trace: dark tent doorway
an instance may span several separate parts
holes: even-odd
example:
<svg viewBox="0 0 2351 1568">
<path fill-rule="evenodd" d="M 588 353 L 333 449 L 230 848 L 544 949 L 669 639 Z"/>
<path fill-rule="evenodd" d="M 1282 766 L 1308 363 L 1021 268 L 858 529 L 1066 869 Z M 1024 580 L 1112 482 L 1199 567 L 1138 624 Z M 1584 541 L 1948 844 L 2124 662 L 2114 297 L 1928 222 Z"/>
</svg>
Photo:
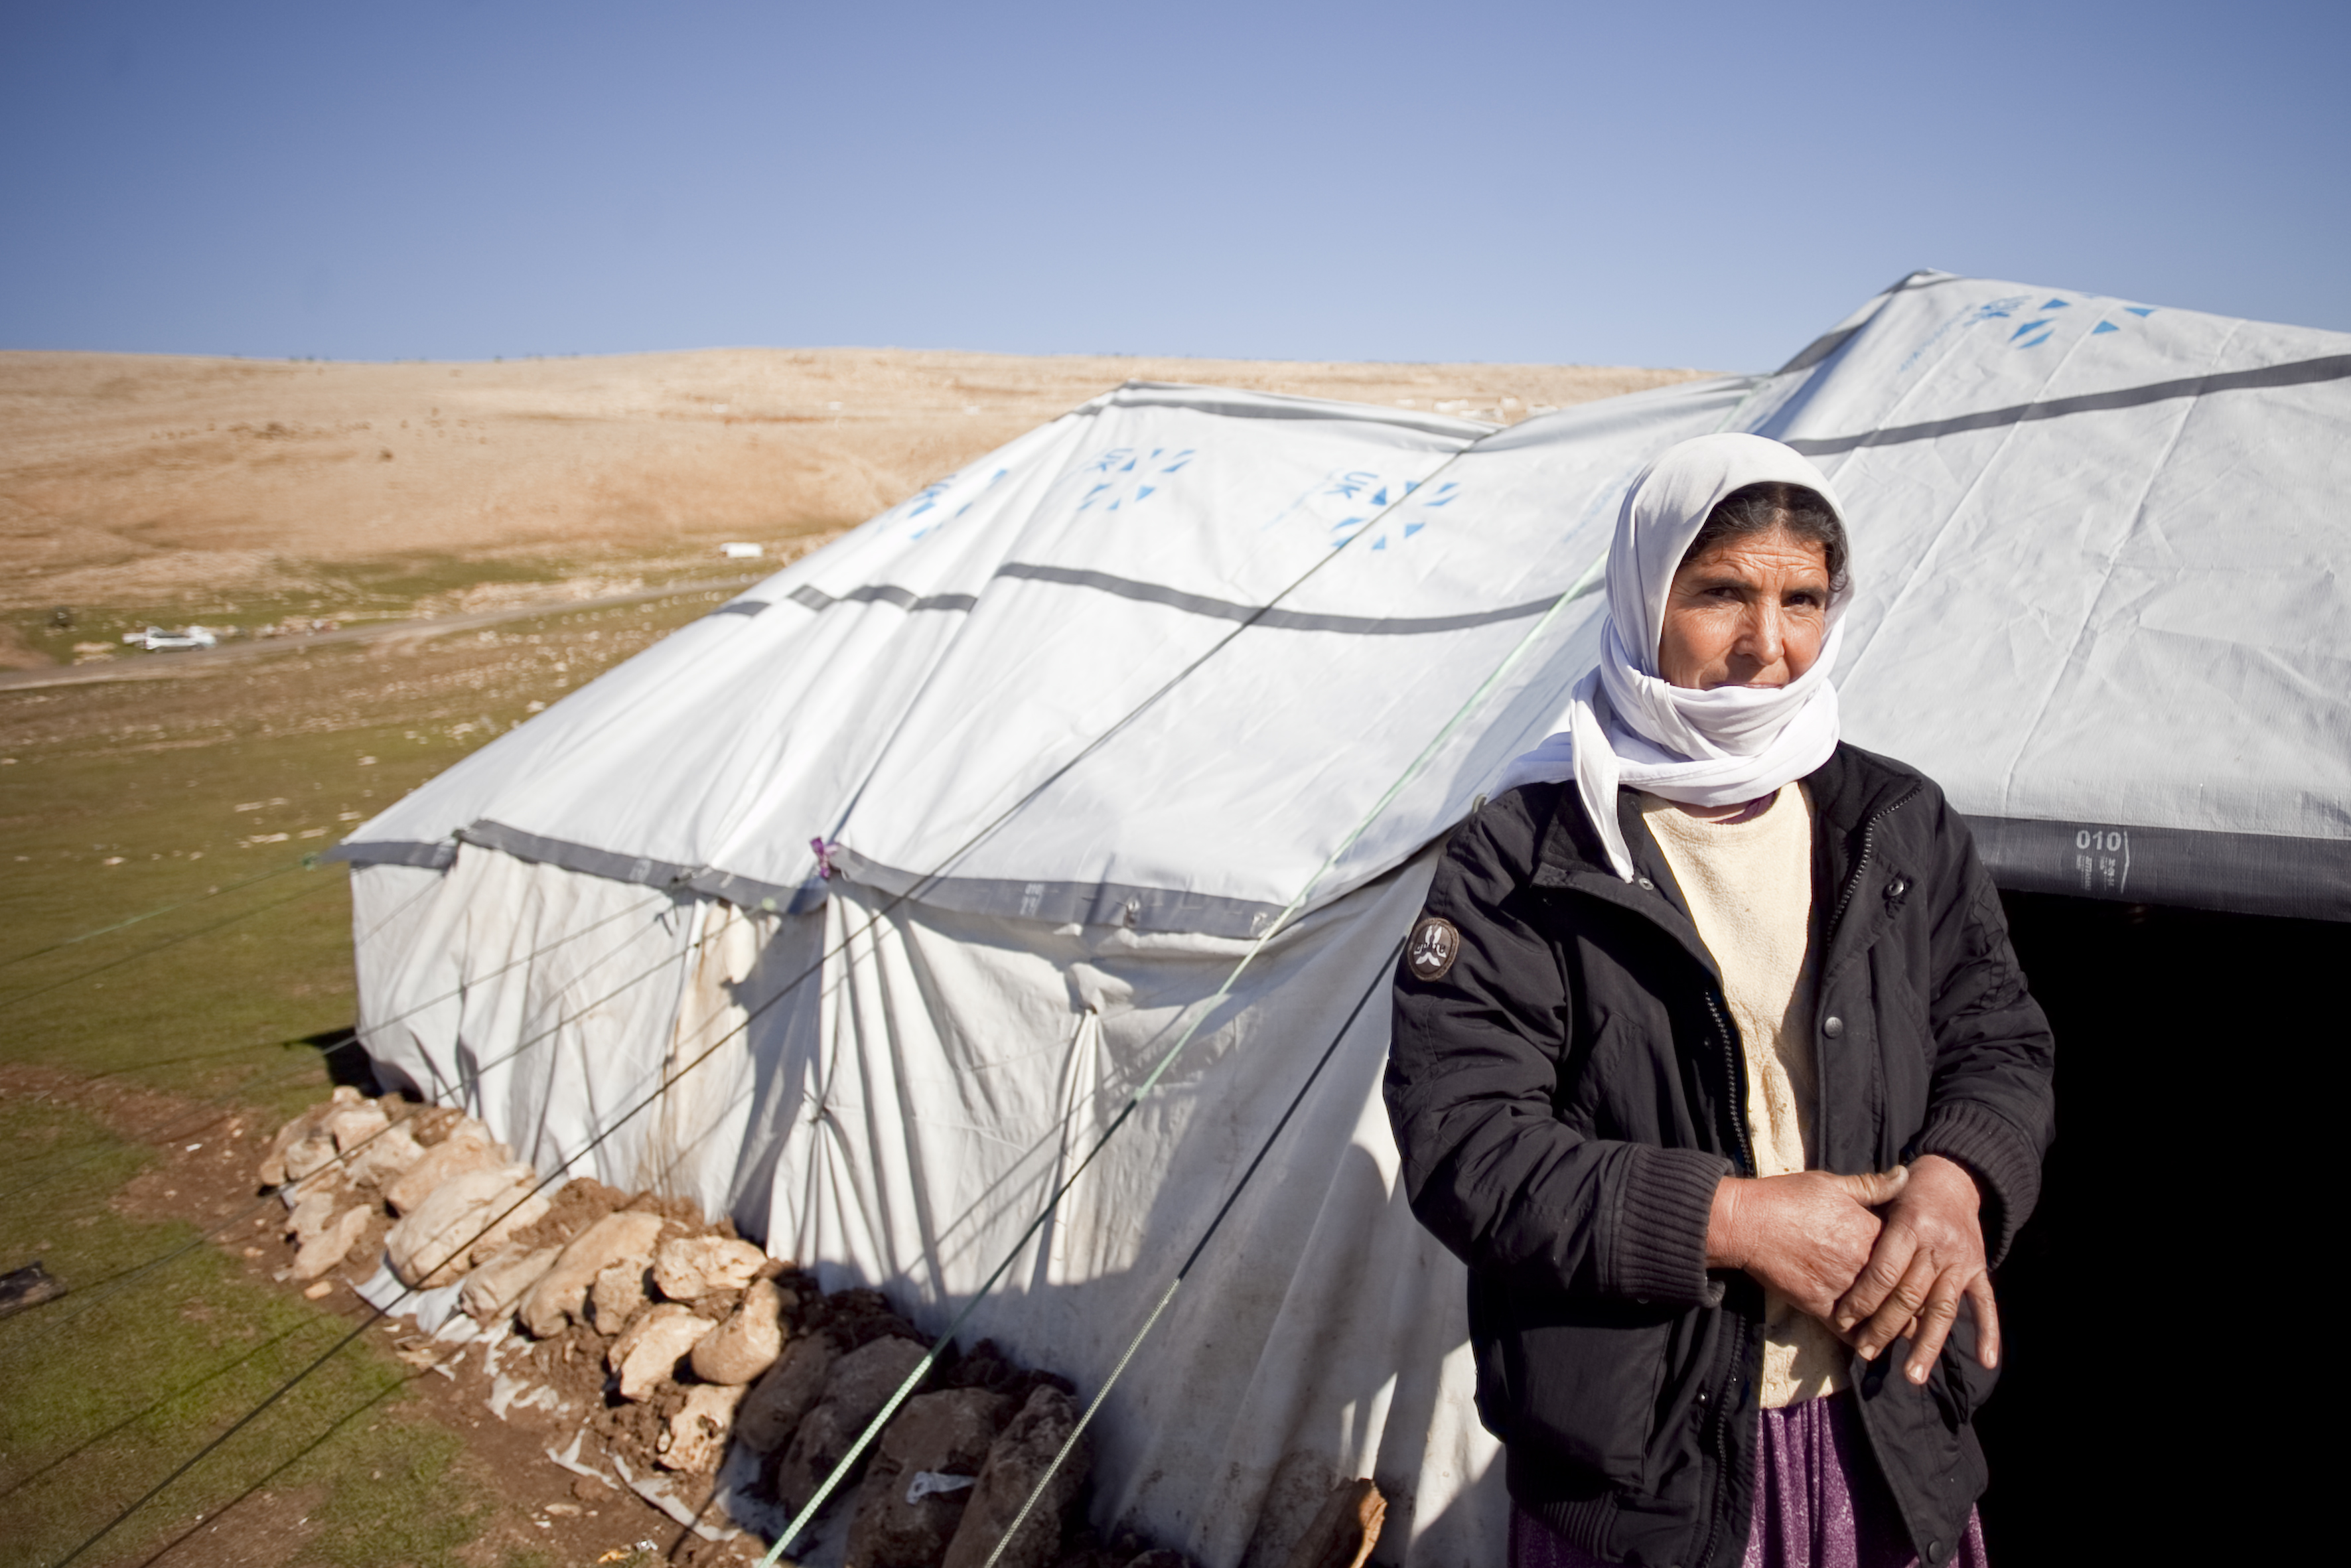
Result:
<svg viewBox="0 0 2351 1568">
<path fill-rule="evenodd" d="M 2012 893 L 2004 895 L 2016 947 L 2058 1041 L 2058 1131 L 2041 1202 L 1996 1281 L 2010 1354 L 1999 1390 L 1978 1420 L 1994 1479 L 1982 1506 L 1990 1558 L 2001 1568 L 2036 1568 L 2110 1558 L 2170 1562 L 2286 1557 L 2321 1497 L 2316 1469 L 2339 1440 L 2325 1427 L 2323 1364 L 2334 1315 L 2324 1273 L 2335 1237 L 2320 1218 L 2320 1166 L 2342 1082 L 2337 1055 L 2347 1043 L 2341 985 L 2351 973 L 2351 925 Z"/>
</svg>

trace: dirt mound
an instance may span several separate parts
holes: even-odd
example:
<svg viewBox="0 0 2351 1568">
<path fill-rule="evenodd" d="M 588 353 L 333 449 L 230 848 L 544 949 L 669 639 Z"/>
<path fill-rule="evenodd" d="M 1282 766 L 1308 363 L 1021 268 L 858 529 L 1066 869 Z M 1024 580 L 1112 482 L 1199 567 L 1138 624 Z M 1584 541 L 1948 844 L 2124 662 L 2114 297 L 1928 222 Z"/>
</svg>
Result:
<svg viewBox="0 0 2351 1568">
<path fill-rule="evenodd" d="M 568 577 L 613 559 L 708 561 L 723 539 L 763 542 L 770 559 L 882 509 L 998 444 L 1130 378 L 1217 383 L 1513 421 L 1534 412 L 1690 378 L 1697 372 L 1520 365 L 1401 365 L 1000 355 L 849 350 L 735 350 L 499 363 L 314 364 L 181 357 L 42 352 L 0 352 L 0 611 L 45 612 L 56 604 L 160 605 L 246 595 L 293 607 L 347 602 L 365 586 L 348 569 L 371 562 L 383 593 L 407 605 L 461 591 L 493 574 L 393 570 L 400 560 L 554 561 Z"/>
</svg>

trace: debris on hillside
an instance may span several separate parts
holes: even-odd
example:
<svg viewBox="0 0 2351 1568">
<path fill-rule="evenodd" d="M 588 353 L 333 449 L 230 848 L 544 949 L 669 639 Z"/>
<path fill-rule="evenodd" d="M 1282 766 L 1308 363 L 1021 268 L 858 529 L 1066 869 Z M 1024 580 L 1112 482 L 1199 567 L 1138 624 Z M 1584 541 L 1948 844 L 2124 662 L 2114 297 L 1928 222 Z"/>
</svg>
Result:
<svg viewBox="0 0 2351 1568">
<path fill-rule="evenodd" d="M 141 629 L 122 632 L 122 643 L 140 647 L 149 652 L 182 651 L 214 647 L 220 639 L 213 630 L 200 625 L 190 625 L 175 630 L 169 630 L 151 624 Z"/>
<path fill-rule="evenodd" d="M 42 1260 L 37 1260 L 30 1264 L 0 1275 L 0 1319 L 63 1296 L 68 1287 L 46 1270 Z"/>
<path fill-rule="evenodd" d="M 416 1324 L 393 1348 L 410 1364 L 447 1374 L 471 1354 L 493 1415 L 532 1431 L 585 1499 L 625 1488 L 706 1540 L 780 1534 L 923 1357 L 928 1343 L 875 1289 L 820 1290 L 813 1275 L 669 1197 L 625 1193 L 582 1176 L 535 1194 L 538 1176 L 477 1121 L 451 1110 L 341 1088 L 282 1127 L 262 1156 L 258 1176 L 283 1195 L 292 1258 L 277 1276 L 324 1295 L 339 1272 L 365 1299 Z M 889 1422 L 852 1484 L 830 1500 L 813 1538 L 794 1553 L 858 1568 L 982 1568 L 1079 1421 L 1081 1406 L 1069 1379 L 1018 1365 L 987 1341 L 944 1359 Z M 1187 1568 L 1184 1559 L 1122 1530 L 1099 1535 L 1085 1520 L 1090 1449 L 1082 1440 L 999 1562 L 1006 1568 Z M 1343 1488 L 1290 1555 L 1294 1568 L 1361 1568 L 1379 1531 L 1379 1497 Z"/>
</svg>

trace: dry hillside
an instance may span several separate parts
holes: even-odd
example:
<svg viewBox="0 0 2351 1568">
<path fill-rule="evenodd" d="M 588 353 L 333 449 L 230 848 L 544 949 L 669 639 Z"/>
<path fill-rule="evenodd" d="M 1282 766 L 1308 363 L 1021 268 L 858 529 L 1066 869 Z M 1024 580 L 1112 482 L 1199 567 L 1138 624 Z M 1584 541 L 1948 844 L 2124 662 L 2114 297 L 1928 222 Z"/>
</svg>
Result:
<svg viewBox="0 0 2351 1568">
<path fill-rule="evenodd" d="M 87 633 L 93 611 L 248 620 L 284 609 L 389 614 L 444 601 L 462 586 L 505 578 L 514 591 L 602 571 L 606 581 L 709 568 L 717 540 L 758 539 L 777 552 L 866 517 L 1010 437 L 1128 378 L 1202 382 L 1439 410 L 1508 422 L 1535 411 L 1686 379 L 1697 372 L 1535 365 L 1304 363 L 849 350 L 735 350 L 506 362 L 356 364 L 54 352 L 0 352 L 0 608 L 20 655 L 57 639 L 28 635 L 52 605 L 76 605 Z"/>
</svg>

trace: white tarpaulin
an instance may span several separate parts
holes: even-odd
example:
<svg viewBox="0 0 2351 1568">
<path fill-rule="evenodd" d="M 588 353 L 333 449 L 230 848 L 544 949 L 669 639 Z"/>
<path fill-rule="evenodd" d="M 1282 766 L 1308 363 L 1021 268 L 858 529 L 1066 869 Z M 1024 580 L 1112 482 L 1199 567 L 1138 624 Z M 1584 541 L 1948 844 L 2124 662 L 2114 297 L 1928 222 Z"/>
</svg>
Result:
<svg viewBox="0 0 2351 1568">
<path fill-rule="evenodd" d="M 1335 1474 L 1376 1475 L 1396 1502 L 1383 1562 L 1494 1562 L 1503 1521 L 1490 1445 L 1468 1408 L 1458 1268 L 1409 1223 L 1375 1090 L 1387 1019 L 1378 979 L 1426 882 L 1428 847 L 1554 719 L 1594 647 L 1600 565 L 1625 486 L 1667 444 L 1715 429 L 1786 439 L 1833 476 L 1850 514 L 1859 585 L 1839 682 L 1848 736 L 1940 779 L 2010 887 L 2351 919 L 2351 611 L 2341 497 L 2351 491 L 2351 338 L 1925 273 L 1888 290 L 1776 374 L 1691 383 L 1496 428 L 1410 413 L 1196 388 L 1130 385 L 1013 443 L 775 576 L 475 754 L 355 833 L 363 1032 L 380 1062 L 482 1115 L 532 1159 L 689 1195 L 839 1280 L 880 1283 L 935 1328 L 998 1265 L 1067 1163 L 1281 910 L 1312 883 L 1305 919 L 1276 936 L 973 1322 L 1019 1354 L 1097 1387 L 1324 1048 L 1348 1026 L 1329 1068 L 1105 1409 L 1100 1507 L 1221 1568 L 1275 1554 Z"/>
</svg>

